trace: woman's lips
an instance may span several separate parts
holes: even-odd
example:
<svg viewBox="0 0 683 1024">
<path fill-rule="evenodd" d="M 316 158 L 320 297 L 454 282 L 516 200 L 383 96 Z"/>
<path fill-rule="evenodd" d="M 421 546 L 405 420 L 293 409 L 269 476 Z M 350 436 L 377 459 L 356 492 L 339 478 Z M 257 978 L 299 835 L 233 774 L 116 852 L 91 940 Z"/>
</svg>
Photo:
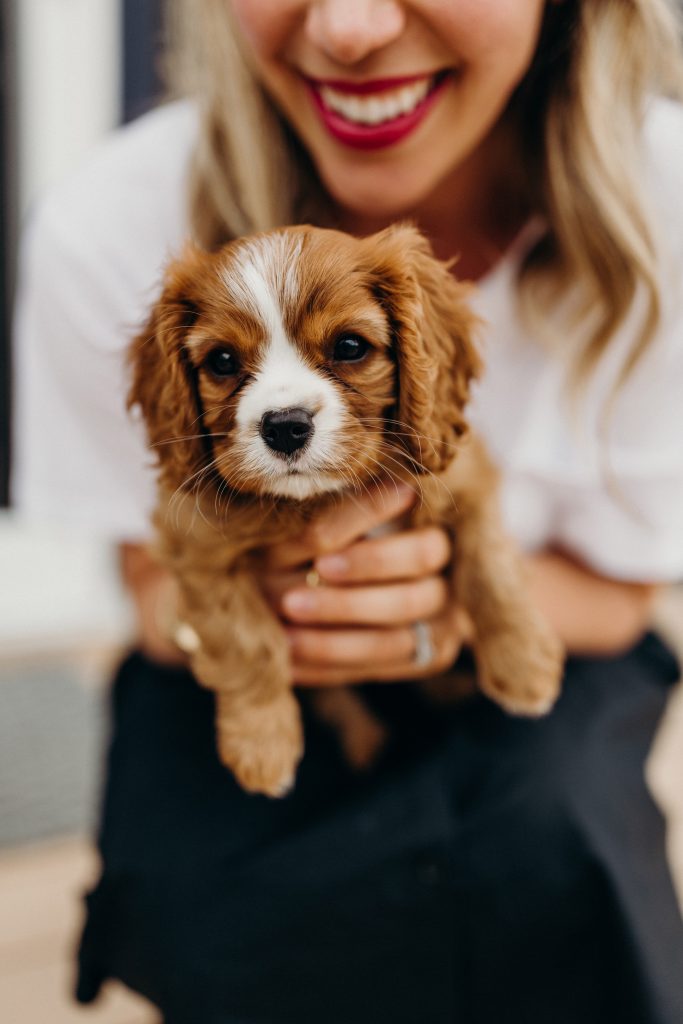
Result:
<svg viewBox="0 0 683 1024">
<path fill-rule="evenodd" d="M 304 76 L 309 83 L 316 87 L 328 87 L 352 94 L 360 95 L 369 94 L 391 90 L 420 81 L 429 81 L 444 73 L 444 72 L 421 73 L 398 77 L 368 80 L 363 82 L 357 82 L 338 79 L 319 79 L 308 76 Z"/>
<path fill-rule="evenodd" d="M 449 70 L 435 74 L 407 76 L 390 79 L 377 79 L 362 83 L 355 83 L 336 80 L 317 80 L 306 78 L 306 83 L 315 107 L 325 128 L 335 139 L 353 148 L 370 150 L 387 147 L 403 139 L 418 127 L 436 101 L 452 75 Z"/>
</svg>

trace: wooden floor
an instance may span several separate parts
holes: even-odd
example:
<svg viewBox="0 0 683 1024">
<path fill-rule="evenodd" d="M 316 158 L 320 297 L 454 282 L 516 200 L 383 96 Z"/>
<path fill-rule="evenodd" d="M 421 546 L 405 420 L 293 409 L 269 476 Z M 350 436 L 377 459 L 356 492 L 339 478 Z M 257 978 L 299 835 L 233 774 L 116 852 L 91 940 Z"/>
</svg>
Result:
<svg viewBox="0 0 683 1024">
<path fill-rule="evenodd" d="M 71 998 L 73 950 L 81 919 L 81 895 L 97 872 L 96 858 L 87 840 L 76 836 L 65 840 L 15 849 L 0 856 L 0 1023 L 7 1024 L 157 1024 L 160 1020 L 152 1007 L 119 986 L 109 985 L 94 1006 L 80 1009 Z M 648 778 L 654 793 L 669 820 L 669 855 L 683 906 L 683 692 L 680 688 L 673 697 L 648 765 Z M 673 641 L 682 648 L 679 638 L 683 635 L 683 597 L 668 603 L 663 612 L 663 623 Z"/>
<path fill-rule="evenodd" d="M 124 1024 L 158 1024 L 159 1017 L 148 1004 L 120 986 L 110 985 L 93 1007 L 79 1008 L 71 998 L 74 946 L 81 922 L 81 894 L 97 872 L 96 858 L 87 839 L 75 838 L 17 849 L 0 856 L 0 1021 L 4 1024 Z"/>
</svg>

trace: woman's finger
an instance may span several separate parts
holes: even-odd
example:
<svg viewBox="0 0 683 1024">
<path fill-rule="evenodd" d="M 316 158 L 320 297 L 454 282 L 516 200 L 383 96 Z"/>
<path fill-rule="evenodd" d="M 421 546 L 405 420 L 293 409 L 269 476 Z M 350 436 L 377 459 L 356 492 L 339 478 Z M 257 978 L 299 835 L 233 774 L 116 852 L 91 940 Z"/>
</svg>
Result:
<svg viewBox="0 0 683 1024">
<path fill-rule="evenodd" d="M 291 622 L 339 625 L 354 624 L 364 626 L 382 625 L 393 626 L 433 617 L 444 608 L 449 598 L 448 586 L 442 576 L 431 576 L 405 583 L 394 583 L 386 585 L 344 587 L 305 587 L 289 591 L 283 595 L 281 602 L 282 611 Z"/>
<path fill-rule="evenodd" d="M 450 610 L 428 622 L 434 654 L 428 664 L 415 664 L 418 642 L 415 629 L 407 627 L 396 630 L 348 630 L 340 631 L 287 629 L 292 649 L 292 676 L 294 684 L 305 686 L 331 686 L 362 682 L 405 681 L 431 677 L 448 669 L 457 658 L 462 642 L 458 609 Z"/>
<path fill-rule="evenodd" d="M 409 626 L 396 629 L 349 629 L 327 630 L 300 628 L 287 628 L 293 660 L 320 668 L 323 664 L 328 668 L 362 667 L 367 671 L 368 664 L 374 661 L 389 662 L 410 660 L 415 654 L 415 633 Z"/>
<path fill-rule="evenodd" d="M 357 583 L 412 579 L 437 573 L 443 570 L 451 559 L 451 542 L 447 533 L 439 527 L 429 526 L 383 537 L 358 541 L 342 552 L 318 557 L 313 563 L 321 578 L 332 583 Z"/>
<path fill-rule="evenodd" d="M 287 592 L 291 591 L 300 590 L 307 587 L 306 578 L 307 574 L 305 570 L 282 571 L 262 574 L 259 579 L 259 586 L 273 609 L 280 615 L 282 608 L 282 599 Z"/>
<path fill-rule="evenodd" d="M 341 552 L 316 559 L 314 566 L 316 578 L 340 586 L 416 579 L 441 572 L 449 563 L 451 556 L 451 542 L 447 533 L 439 527 L 430 526 L 374 539 L 359 541 Z M 261 587 L 273 608 L 280 611 L 282 598 L 287 591 L 306 588 L 307 570 L 298 568 L 263 573 L 260 578 Z"/>
<path fill-rule="evenodd" d="M 348 496 L 308 525 L 297 541 L 274 545 L 264 550 L 263 565 L 268 570 L 286 569 L 299 566 L 322 554 L 340 551 L 375 528 L 393 520 L 410 509 L 416 498 L 414 490 L 407 485 L 389 480 L 377 484 L 358 495 Z"/>
</svg>

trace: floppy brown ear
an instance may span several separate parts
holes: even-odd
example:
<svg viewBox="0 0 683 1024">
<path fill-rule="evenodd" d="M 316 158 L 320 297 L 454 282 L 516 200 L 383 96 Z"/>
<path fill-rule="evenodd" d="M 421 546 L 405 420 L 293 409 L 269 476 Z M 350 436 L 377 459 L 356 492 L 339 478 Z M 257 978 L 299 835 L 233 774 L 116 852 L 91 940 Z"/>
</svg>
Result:
<svg viewBox="0 0 683 1024">
<path fill-rule="evenodd" d="M 202 436 L 201 413 L 193 369 L 185 350 L 185 337 L 199 315 L 193 299 L 193 282 L 206 257 L 200 250 L 191 248 L 186 250 L 181 259 L 169 265 L 165 275 L 163 291 L 142 331 L 133 339 L 128 355 L 131 372 L 131 383 L 128 395 L 128 408 L 139 406 L 146 425 L 148 440 L 156 456 L 164 484 L 173 490 L 187 483 L 191 486 L 196 475 L 206 463 L 205 442 Z"/>
<path fill-rule="evenodd" d="M 467 428 L 464 412 L 472 379 L 478 375 L 481 365 L 474 339 L 480 322 L 469 306 L 472 287 L 456 280 L 447 264 L 435 258 L 427 241 L 416 229 L 408 225 L 400 225 L 385 230 L 363 241 L 370 260 L 374 293 L 390 317 L 398 369 L 398 399 L 395 413 L 397 442 L 406 449 L 419 470 L 439 472 L 447 466 L 454 454 L 454 444 Z"/>
</svg>

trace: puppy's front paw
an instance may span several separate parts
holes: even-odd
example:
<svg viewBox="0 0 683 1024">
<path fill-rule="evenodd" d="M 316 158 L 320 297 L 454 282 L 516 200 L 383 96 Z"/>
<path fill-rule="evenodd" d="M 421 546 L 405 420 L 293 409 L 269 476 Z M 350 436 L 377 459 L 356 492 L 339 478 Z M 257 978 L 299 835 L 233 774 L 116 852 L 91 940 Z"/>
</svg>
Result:
<svg viewBox="0 0 683 1024">
<path fill-rule="evenodd" d="M 285 796 L 294 786 L 297 767 L 303 753 L 303 733 L 299 707 L 292 694 L 288 693 L 269 704 L 241 709 L 239 717 L 234 714 L 219 715 L 217 742 L 221 762 L 230 768 L 241 786 L 249 792 L 258 793 L 277 798 Z"/>
<path fill-rule="evenodd" d="M 476 650 L 479 684 L 483 692 L 510 714 L 533 717 L 543 716 L 551 710 L 559 695 L 563 670 L 564 654 L 561 643 L 544 622 L 534 621 L 522 629 L 505 629 L 488 636 L 477 644 Z"/>
</svg>

